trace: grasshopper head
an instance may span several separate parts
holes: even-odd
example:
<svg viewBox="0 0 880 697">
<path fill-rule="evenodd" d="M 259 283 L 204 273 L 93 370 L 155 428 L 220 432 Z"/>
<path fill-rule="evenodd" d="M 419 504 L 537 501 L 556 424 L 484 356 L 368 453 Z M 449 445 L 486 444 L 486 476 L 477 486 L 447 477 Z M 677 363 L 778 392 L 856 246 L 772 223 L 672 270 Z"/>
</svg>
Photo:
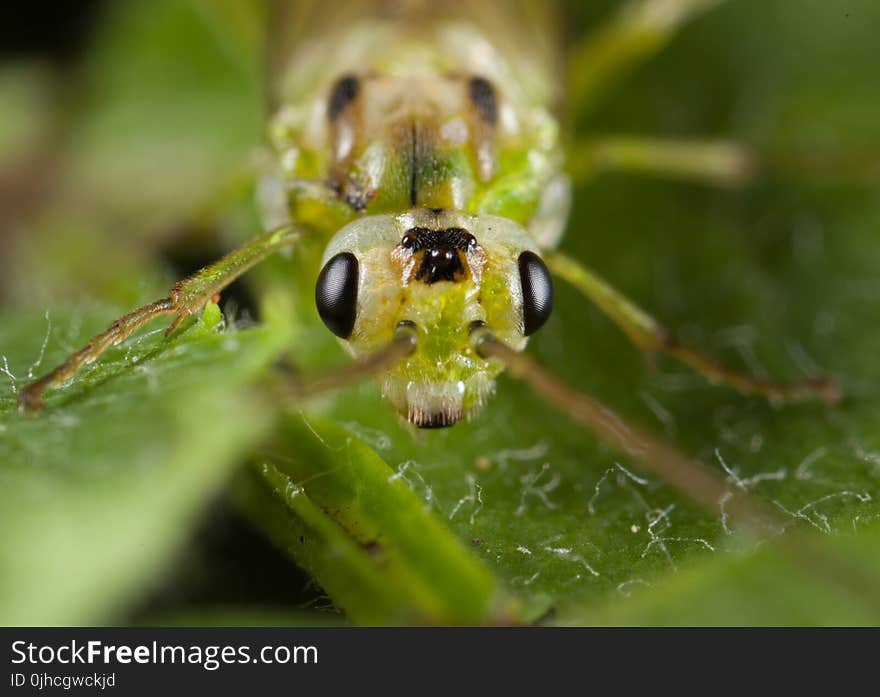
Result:
<svg viewBox="0 0 880 697">
<path fill-rule="evenodd" d="M 484 215 L 473 216 L 446 210 L 417 209 L 400 215 L 383 215 L 364 217 L 342 228 L 327 246 L 316 290 L 316 302 L 322 319 L 354 357 L 366 356 L 388 344 L 399 326 L 408 325 L 417 337 L 416 350 L 380 378 L 383 393 L 403 417 L 420 428 L 448 427 L 477 411 L 494 389 L 494 380 L 503 368 L 498 361 L 481 357 L 475 349 L 471 334 L 485 327 L 500 340 L 517 350 L 524 348 L 528 336 L 545 322 L 552 307 L 552 286 L 548 272 L 526 230 L 506 218 Z"/>
</svg>

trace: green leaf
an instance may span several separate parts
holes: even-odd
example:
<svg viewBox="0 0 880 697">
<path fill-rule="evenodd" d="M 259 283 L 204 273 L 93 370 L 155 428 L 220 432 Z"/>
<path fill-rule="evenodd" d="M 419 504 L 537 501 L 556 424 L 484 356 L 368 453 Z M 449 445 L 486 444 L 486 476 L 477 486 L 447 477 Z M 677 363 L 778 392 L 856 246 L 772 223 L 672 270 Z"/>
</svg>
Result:
<svg viewBox="0 0 880 697">
<path fill-rule="evenodd" d="M 556 313 L 529 348 L 569 381 L 672 440 L 730 478 L 731 491 L 744 487 L 770 502 L 785 519 L 820 536 L 853 537 L 880 515 L 880 434 L 876 404 L 880 339 L 876 331 L 879 202 L 871 186 L 845 165 L 845 156 L 836 167 L 821 172 L 771 160 L 758 182 L 738 194 L 644 178 L 609 175 L 580 189 L 564 250 L 585 261 L 672 326 L 682 338 L 735 365 L 782 378 L 829 372 L 841 378 L 847 398 L 838 409 L 801 404 L 780 409 L 708 384 L 679 365 L 663 360 L 653 373 L 616 329 L 568 287 L 560 287 Z M 464 541 L 479 540 L 473 551 L 531 608 L 523 617 L 531 620 L 557 604 L 607 603 L 610 608 L 631 588 L 676 575 L 691 564 L 731 570 L 729 524 L 721 508 L 708 516 L 547 408 L 524 387 L 505 379 L 483 415 L 472 423 L 413 437 L 369 388 L 349 391 L 331 412 L 354 433 L 362 435 Z M 863 82 L 878 59 L 844 38 L 838 10 L 823 3 L 776 2 L 769 7 L 734 2 L 688 29 L 668 53 L 644 70 L 588 124 L 595 132 L 738 138 L 764 146 L 799 147 L 806 161 L 812 147 L 880 142 L 876 93 Z M 816 605 L 812 622 L 846 621 L 835 604 Z M 878 14 L 873 4 L 860 3 L 850 8 L 862 24 Z M 806 615 L 783 605 L 774 621 L 800 621 Z M 716 621 L 735 615 L 742 601 L 733 599 Z M 829 95 L 844 78 L 849 99 Z M 827 80 L 828 97 L 820 100 L 817 76 Z M 750 51 L 738 52 L 738 36 L 748 36 Z M 847 122 L 846 141 L 837 138 L 841 118 Z"/>
<path fill-rule="evenodd" d="M 231 333 L 218 330 L 219 311 L 215 307 L 181 337 L 167 342 L 153 332 L 124 347 L 113 349 L 65 391 L 48 398 L 48 410 L 36 417 L 17 414 L 15 392 L 32 372 L 59 360 L 109 319 L 119 308 L 99 308 L 62 319 L 55 317 L 47 334 L 46 319 L 22 320 L 5 314 L 0 321 L 0 343 L 5 379 L 0 406 L 0 525 L 4 531 L 0 545 L 0 621 L 4 624 L 86 624 L 107 622 L 155 583 L 188 537 L 199 511 L 224 485 L 232 469 L 272 423 L 271 416 L 243 386 L 260 374 L 284 341 L 284 335 L 265 326 Z"/>
<path fill-rule="evenodd" d="M 513 616 L 514 608 L 501 598 L 495 579 L 437 519 L 410 488 L 404 472 L 394 472 L 374 451 L 344 428 L 317 417 L 298 415 L 285 419 L 274 447 L 255 461 L 266 487 L 280 497 L 292 515 L 285 516 L 264 495 L 254 494 L 244 504 L 317 579 L 354 621 L 374 623 L 447 623 L 470 624 L 503 621 Z"/>
<path fill-rule="evenodd" d="M 0 608 L 5 622 L 122 622 L 150 588 L 173 576 L 172 563 L 208 500 L 224 487 L 284 553 L 292 555 L 352 621 L 361 623 L 531 621 L 578 623 L 862 623 L 875 617 L 870 593 L 853 592 L 864 577 L 877 580 L 880 485 L 880 333 L 877 329 L 880 205 L 876 190 L 880 96 L 874 35 L 880 10 L 871 0 L 835 4 L 816 0 L 775 0 L 769 3 L 729 2 L 688 26 L 663 55 L 633 74 L 583 126 L 589 133 L 739 139 L 756 144 L 765 166 L 758 178 L 740 192 L 610 173 L 580 187 L 564 247 L 663 320 L 683 339 L 732 364 L 779 378 L 829 372 L 840 378 L 847 399 L 835 409 L 809 404 L 777 408 L 712 385 L 664 358 L 653 371 L 610 323 L 570 288 L 559 285 L 554 315 L 528 348 L 542 363 L 727 476 L 732 490 L 748 489 L 816 543 L 839 584 L 774 545 L 747 547 L 731 530 L 723 508 L 705 513 L 541 403 L 525 386 L 505 377 L 481 417 L 446 431 L 415 433 L 401 423 L 371 384 L 354 387 L 277 421 L 278 404 L 246 390 L 285 347 L 298 365 L 325 364 L 344 357 L 307 307 L 299 307 L 295 334 L 273 320 L 264 327 L 218 333 L 206 322 L 167 343 L 154 334 L 114 350 L 51 400 L 39 420 L 21 418 L 8 387 L 0 416 Z M 153 268 L 149 251 L 113 256 L 100 234 L 119 239 L 119 219 L 142 206 L 151 208 L 136 239 L 148 240 L 147 228 L 167 234 L 197 208 L 258 130 L 258 108 L 248 105 L 249 79 L 236 65 L 249 41 L 219 52 L 204 10 L 162 1 L 153 15 L 134 2 L 109 21 L 90 63 L 95 82 L 70 165 L 93 190 L 85 213 L 69 217 L 69 200 L 49 206 L 55 230 L 69 224 L 65 246 L 42 226 L 29 227 L 27 263 L 8 265 L 17 287 L 31 288 L 43 273 L 52 282 L 72 255 L 81 261 L 68 280 L 90 287 L 94 275 L 107 273 L 127 295 L 143 295 L 132 268 Z M 0 352 L 20 389 L 47 333 L 41 311 L 6 311 L 0 326 Z M 54 312 L 42 368 L 58 360 L 124 309 L 94 306 L 73 315 Z M 199 156 L 140 197 L 143 175 L 182 144 Z M 169 57 L 188 65 L 165 90 L 149 55 Z M 130 162 L 121 157 L 131 134 L 143 135 Z M 151 143 L 161 145 L 156 161 L 142 156 Z M 253 622 L 266 617 L 253 597 Z M 141 93 L 126 81 L 142 73 Z M 187 605 L 174 614 L 197 618 Z"/>
<path fill-rule="evenodd" d="M 819 573 L 778 554 L 777 550 L 765 549 L 747 554 L 732 553 L 720 560 L 711 558 L 698 561 L 680 573 L 657 579 L 656 583 L 632 584 L 621 589 L 621 597 L 614 602 L 585 606 L 564 604 L 559 613 L 560 622 L 567 625 L 759 626 L 780 625 L 814 626 L 819 625 L 876 626 L 880 619 L 880 604 L 875 585 L 866 587 L 864 593 L 856 593 L 841 580 L 838 570 L 828 568 L 826 573 Z M 873 575 L 867 577 L 875 584 L 880 568 L 876 551 L 880 541 L 876 525 L 856 537 L 823 540 L 822 551 L 848 566 L 864 567 Z"/>
</svg>

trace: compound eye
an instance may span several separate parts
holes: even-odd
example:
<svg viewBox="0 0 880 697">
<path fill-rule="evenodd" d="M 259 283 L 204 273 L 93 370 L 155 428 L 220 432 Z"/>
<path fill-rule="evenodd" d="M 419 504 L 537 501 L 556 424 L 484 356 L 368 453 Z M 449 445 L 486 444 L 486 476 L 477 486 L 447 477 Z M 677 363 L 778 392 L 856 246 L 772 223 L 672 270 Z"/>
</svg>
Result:
<svg viewBox="0 0 880 697">
<path fill-rule="evenodd" d="M 344 252 L 334 256 L 325 264 L 318 277 L 315 296 L 318 313 L 325 324 L 336 336 L 346 339 L 351 335 L 356 319 L 358 280 L 359 271 L 357 258 L 351 252 Z"/>
<path fill-rule="evenodd" d="M 553 301 L 553 289 L 551 277 L 549 271 L 541 258 L 531 251 L 525 251 L 519 255 L 518 263 L 521 281 L 523 298 L 523 326 L 525 335 L 529 336 L 539 329 L 547 320 L 551 314 Z"/>
</svg>

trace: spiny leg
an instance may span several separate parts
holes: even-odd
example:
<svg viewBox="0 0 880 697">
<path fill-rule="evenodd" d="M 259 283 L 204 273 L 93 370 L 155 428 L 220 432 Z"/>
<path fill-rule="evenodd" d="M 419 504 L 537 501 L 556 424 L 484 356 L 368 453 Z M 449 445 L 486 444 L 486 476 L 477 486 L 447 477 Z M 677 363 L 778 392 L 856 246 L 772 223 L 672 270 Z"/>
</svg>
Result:
<svg viewBox="0 0 880 697">
<path fill-rule="evenodd" d="M 757 171 L 758 161 L 753 151 L 747 146 L 729 141 L 672 139 L 620 136 L 611 136 L 579 141 L 572 146 L 568 159 L 568 171 L 576 183 L 604 172 L 619 172 L 662 176 L 725 187 L 737 187 L 748 183 Z"/>
<path fill-rule="evenodd" d="M 794 401 L 817 398 L 829 403 L 835 403 L 841 398 L 839 387 L 832 379 L 822 377 L 787 382 L 763 379 L 727 367 L 713 359 L 672 339 L 667 329 L 650 315 L 615 289 L 589 268 L 561 253 L 551 252 L 545 254 L 545 260 L 553 273 L 570 283 L 591 300 L 623 330 L 634 344 L 646 351 L 662 351 L 684 363 L 713 383 L 726 383 L 744 394 L 757 394 L 773 402 Z"/>
<path fill-rule="evenodd" d="M 199 312 L 206 303 L 242 274 L 278 250 L 294 243 L 302 236 L 298 228 L 286 226 L 253 239 L 216 262 L 173 286 L 168 296 L 139 308 L 121 317 L 50 372 L 35 381 L 22 391 L 19 402 L 21 410 L 32 411 L 40 409 L 42 405 L 41 395 L 47 387 L 57 387 L 73 377 L 85 366 L 93 362 L 110 347 L 122 342 L 138 329 L 157 317 L 176 315 L 166 331 L 166 336 L 175 330 L 185 318 Z"/>
<path fill-rule="evenodd" d="M 578 118 L 593 107 L 601 94 L 611 83 L 664 48 L 682 25 L 692 18 L 720 4 L 723 0 L 630 0 L 612 19 L 572 47 L 569 63 L 569 100 L 573 115 Z"/>
</svg>

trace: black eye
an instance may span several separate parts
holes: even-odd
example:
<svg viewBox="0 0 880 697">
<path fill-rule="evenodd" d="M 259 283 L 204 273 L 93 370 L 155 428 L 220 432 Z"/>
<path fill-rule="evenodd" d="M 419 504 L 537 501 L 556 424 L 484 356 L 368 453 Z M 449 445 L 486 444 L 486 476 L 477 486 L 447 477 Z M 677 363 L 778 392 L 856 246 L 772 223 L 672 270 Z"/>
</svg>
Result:
<svg viewBox="0 0 880 697">
<path fill-rule="evenodd" d="M 551 314 L 553 301 L 553 287 L 549 271 L 540 257 L 532 252 L 526 251 L 520 254 L 518 262 L 523 294 L 523 320 L 524 334 L 528 336 L 538 330 L 547 320 Z"/>
<path fill-rule="evenodd" d="M 344 252 L 334 256 L 325 264 L 318 277 L 315 296 L 318 313 L 330 331 L 341 338 L 346 339 L 351 335 L 355 323 L 358 285 L 358 262 L 353 253 Z"/>
</svg>

